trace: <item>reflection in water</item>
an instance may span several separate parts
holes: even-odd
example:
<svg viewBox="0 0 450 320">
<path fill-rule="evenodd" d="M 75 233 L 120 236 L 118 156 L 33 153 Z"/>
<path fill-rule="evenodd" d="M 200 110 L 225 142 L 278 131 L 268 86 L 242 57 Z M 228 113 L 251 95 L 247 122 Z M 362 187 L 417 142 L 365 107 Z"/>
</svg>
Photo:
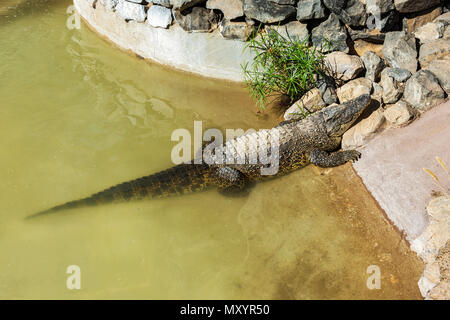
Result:
<svg viewBox="0 0 450 320">
<path fill-rule="evenodd" d="M 65 1 L 55 0 L 0 0 L 0 24 L 10 21 L 16 21 L 28 15 L 35 14 L 47 14 L 50 7 Z"/>
<path fill-rule="evenodd" d="M 277 121 L 267 115 L 256 117 L 257 107 L 251 102 L 245 89 L 231 90 L 225 96 L 221 88 L 239 88 L 235 85 L 229 84 L 216 85 L 216 81 L 196 78 L 177 72 L 173 74 L 157 66 L 137 61 L 131 67 L 128 61 L 130 56 L 118 55 L 119 61 L 105 59 L 105 51 L 98 46 L 99 38 L 91 33 L 75 33 L 71 37 L 66 49 L 71 58 L 73 72 L 78 72 L 84 74 L 83 81 L 90 86 L 97 95 L 97 101 L 94 108 L 111 122 L 127 119 L 131 125 L 141 129 L 145 129 L 145 134 L 156 137 L 167 138 L 167 132 L 179 127 L 185 126 L 194 119 L 201 120 L 212 126 L 222 129 L 232 124 L 241 126 L 245 128 L 256 127 L 270 127 Z M 242 117 L 236 121 L 235 112 L 243 113 Z M 192 122 L 187 125 L 192 126 Z"/>
<path fill-rule="evenodd" d="M 0 15 L 5 15 L 9 13 L 10 14 L 15 10 L 26 2 L 26 0 L 2 0 L 2 2 L 0 2 Z"/>
<path fill-rule="evenodd" d="M 73 72 L 83 74 L 83 81 L 91 87 L 90 90 L 97 94 L 97 100 L 93 108 L 110 122 L 115 122 L 120 123 L 123 119 L 127 119 L 131 125 L 151 133 L 153 136 L 159 132 L 164 132 L 167 130 L 161 130 L 159 124 L 164 125 L 164 120 L 173 118 L 174 111 L 167 102 L 155 97 L 150 97 L 134 83 L 133 79 L 122 79 L 118 73 L 107 74 L 111 69 L 103 64 L 101 56 L 98 51 L 85 40 L 80 39 L 78 35 L 71 36 L 71 41 L 67 46 L 67 52 L 72 56 Z"/>
<path fill-rule="evenodd" d="M 343 298 L 419 298 L 416 282 L 421 272 L 420 263 L 392 229 L 349 166 L 328 170 L 320 170 L 311 166 L 282 178 L 256 185 L 248 197 L 225 198 L 213 190 L 184 197 L 110 205 L 83 209 L 26 222 L 23 217 L 63 202 L 83 197 L 115 184 L 170 167 L 171 133 L 178 128 L 193 129 L 193 120 L 204 120 L 203 128 L 269 128 L 277 121 L 267 114 L 257 116 L 257 110 L 244 89 L 238 85 L 195 77 L 147 63 L 118 50 L 102 40 L 83 25 L 81 30 L 68 30 L 65 26 L 70 0 L 63 0 L 25 10 L 27 14 L 17 12 L 15 17 L 0 17 L 0 60 L 0 169 L 0 298 Z M 371 291 L 366 288 L 366 267 L 379 264 L 382 274 L 382 290 Z M 72 291 L 66 289 L 66 267 L 74 264 L 81 268 L 82 290 Z"/>
</svg>

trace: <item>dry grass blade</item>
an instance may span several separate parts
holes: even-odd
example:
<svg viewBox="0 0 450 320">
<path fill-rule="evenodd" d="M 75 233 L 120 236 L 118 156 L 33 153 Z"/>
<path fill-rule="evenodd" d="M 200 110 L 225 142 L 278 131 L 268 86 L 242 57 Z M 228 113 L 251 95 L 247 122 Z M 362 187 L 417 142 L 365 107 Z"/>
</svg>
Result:
<svg viewBox="0 0 450 320">
<path fill-rule="evenodd" d="M 446 165 L 442 159 L 440 157 L 436 156 L 436 159 L 437 161 L 441 166 L 447 174 L 447 175 L 450 181 L 450 177 L 449 172 Z"/>
<path fill-rule="evenodd" d="M 435 182 L 443 192 L 446 196 L 450 196 L 449 195 L 447 191 L 443 185 L 441 183 L 439 179 L 436 174 L 429 169 L 425 168 L 423 168 L 424 171 L 432 177 Z"/>
<path fill-rule="evenodd" d="M 439 179 L 438 178 L 430 169 L 424 168 L 422 169 L 427 173 L 438 183 L 440 183 Z"/>
</svg>

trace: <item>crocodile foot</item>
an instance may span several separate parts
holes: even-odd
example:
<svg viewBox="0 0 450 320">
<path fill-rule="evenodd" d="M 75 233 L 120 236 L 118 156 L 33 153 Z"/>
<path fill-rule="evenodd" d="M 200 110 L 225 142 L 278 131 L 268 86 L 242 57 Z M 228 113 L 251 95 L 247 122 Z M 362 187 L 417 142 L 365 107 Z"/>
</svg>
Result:
<svg viewBox="0 0 450 320">
<path fill-rule="evenodd" d="M 338 151 L 330 154 L 322 150 L 317 149 L 310 152 L 309 159 L 310 157 L 310 162 L 318 166 L 323 167 L 334 167 L 342 165 L 348 162 L 355 162 L 361 157 L 361 153 L 355 150 Z"/>
<path fill-rule="evenodd" d="M 361 153 L 355 150 L 349 150 L 345 151 L 342 151 L 343 155 L 346 160 L 347 163 L 349 161 L 353 163 L 355 162 L 361 158 Z"/>
</svg>

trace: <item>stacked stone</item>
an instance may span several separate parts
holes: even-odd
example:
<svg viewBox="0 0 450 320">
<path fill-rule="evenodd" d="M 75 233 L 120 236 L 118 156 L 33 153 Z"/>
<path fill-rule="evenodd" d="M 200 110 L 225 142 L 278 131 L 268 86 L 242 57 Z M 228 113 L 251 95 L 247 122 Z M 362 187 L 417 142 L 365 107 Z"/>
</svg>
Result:
<svg viewBox="0 0 450 320">
<path fill-rule="evenodd" d="M 331 42 L 321 50 L 326 54 L 326 63 L 339 80 L 337 84 L 321 78 L 317 89 L 304 97 L 302 103 L 325 105 L 340 103 L 363 93 L 371 93 L 380 106 L 385 108 L 386 119 L 393 125 L 404 125 L 412 119 L 416 111 L 424 111 L 445 100 L 450 91 L 450 15 L 448 4 L 440 0 L 90 0 L 94 8 L 99 3 L 125 20 L 135 23 L 144 23 L 153 28 L 165 28 L 180 27 L 187 32 L 212 32 L 227 39 L 246 41 L 257 32 L 276 30 L 281 34 L 292 39 L 308 41 L 310 45 L 320 47 L 326 40 Z M 295 105 L 286 112 L 285 118 L 291 118 Z"/>
<path fill-rule="evenodd" d="M 225 38 L 232 39 L 247 40 L 257 25 L 262 30 L 281 26 L 289 29 L 288 34 L 302 39 L 307 30 L 313 45 L 319 45 L 326 39 L 334 40 L 331 49 L 346 52 L 350 51 L 348 44 L 360 55 L 372 48 L 377 54 L 386 32 L 402 30 L 411 33 L 427 23 L 432 21 L 448 9 L 442 0 L 286 0 L 87 0 L 94 4 L 98 1 L 107 8 L 114 11 L 125 20 L 141 22 L 148 20 L 148 24 L 153 27 L 168 28 L 174 22 L 189 32 L 209 32 L 218 28 Z M 426 27 L 421 32 L 419 38 L 423 38 L 432 33 L 434 37 L 442 37 L 449 32 L 445 26 L 439 25 Z"/>
<path fill-rule="evenodd" d="M 334 77 L 341 81 L 334 84 L 327 82 L 319 83 L 318 90 L 314 89 L 288 109 L 285 114 L 285 119 L 292 119 L 298 112 L 298 105 L 311 109 L 318 105 L 326 105 L 345 102 L 362 94 L 371 94 L 373 112 L 344 135 L 342 144 L 344 149 L 352 149 L 362 146 L 382 128 L 390 126 L 396 127 L 406 125 L 415 119 L 418 114 L 445 101 L 450 91 L 450 13 L 447 5 L 438 0 L 423 1 L 419 0 L 353 0 L 344 1 L 324 0 L 300 0 L 297 5 L 297 20 L 306 24 L 311 32 L 311 44 L 317 47 L 325 40 L 332 40 L 331 46 L 325 60 Z"/>
</svg>

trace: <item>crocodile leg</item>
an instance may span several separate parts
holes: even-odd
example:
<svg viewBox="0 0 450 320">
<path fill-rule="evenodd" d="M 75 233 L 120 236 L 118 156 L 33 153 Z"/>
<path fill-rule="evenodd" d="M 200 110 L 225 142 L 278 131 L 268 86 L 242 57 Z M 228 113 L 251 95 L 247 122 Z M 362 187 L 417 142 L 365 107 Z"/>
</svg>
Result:
<svg viewBox="0 0 450 320">
<path fill-rule="evenodd" d="M 354 150 L 340 151 L 332 153 L 328 153 L 321 150 L 317 149 L 310 152 L 309 156 L 310 162 L 318 166 L 323 167 L 334 167 L 342 165 L 349 161 L 353 162 L 358 160 L 361 155 L 358 151 Z"/>
<path fill-rule="evenodd" d="M 238 170 L 230 167 L 224 166 L 226 167 L 218 167 L 210 174 L 209 179 L 211 183 L 217 186 L 220 192 L 226 195 L 235 194 L 243 191 L 248 184 L 248 178 L 242 173 Z"/>
</svg>

